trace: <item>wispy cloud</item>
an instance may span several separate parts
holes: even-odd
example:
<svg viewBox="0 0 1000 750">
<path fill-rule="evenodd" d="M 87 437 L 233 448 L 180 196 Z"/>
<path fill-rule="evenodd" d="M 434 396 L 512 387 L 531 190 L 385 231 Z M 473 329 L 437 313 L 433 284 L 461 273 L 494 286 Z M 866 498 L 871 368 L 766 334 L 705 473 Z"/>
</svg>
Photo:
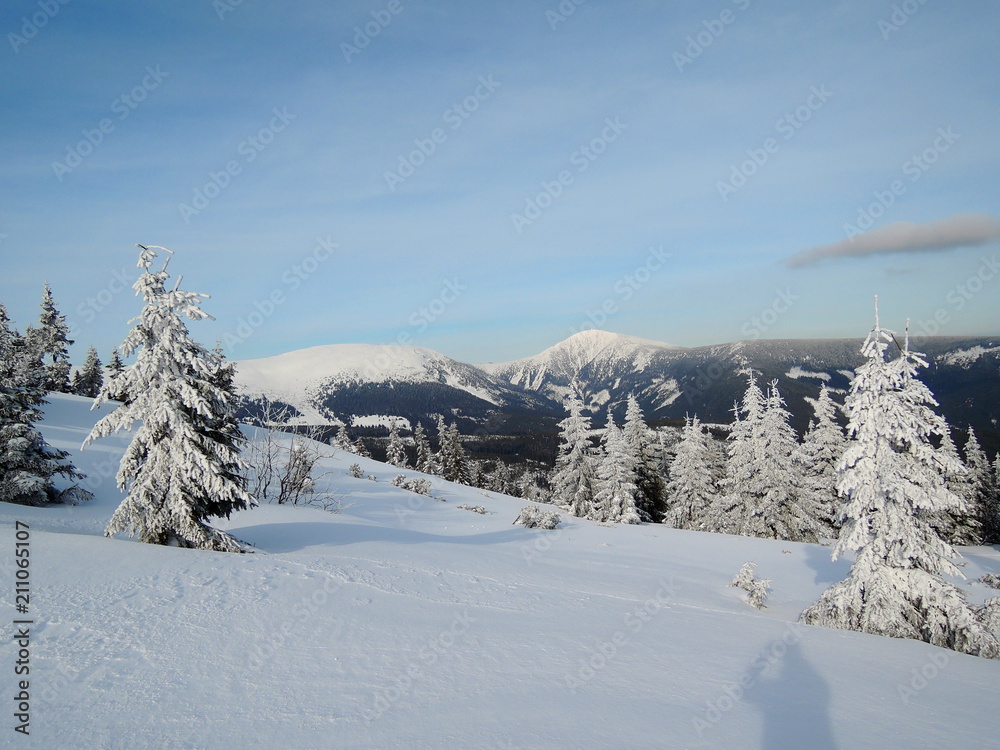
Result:
<svg viewBox="0 0 1000 750">
<path fill-rule="evenodd" d="M 986 214 L 963 214 L 924 224 L 898 222 L 831 244 L 813 247 L 786 258 L 784 262 L 791 268 L 810 266 L 831 258 L 846 257 L 862 257 L 881 254 L 935 252 L 966 246 L 980 245 L 1000 237 L 1000 220 Z"/>
</svg>

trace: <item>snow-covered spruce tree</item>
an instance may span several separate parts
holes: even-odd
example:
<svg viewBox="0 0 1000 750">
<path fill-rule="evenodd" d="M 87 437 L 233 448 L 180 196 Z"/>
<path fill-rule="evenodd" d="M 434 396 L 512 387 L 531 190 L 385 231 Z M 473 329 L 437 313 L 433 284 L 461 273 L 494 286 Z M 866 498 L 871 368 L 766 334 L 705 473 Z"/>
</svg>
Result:
<svg viewBox="0 0 1000 750">
<path fill-rule="evenodd" d="M 598 490 L 595 496 L 594 509 L 591 517 L 597 520 L 612 523 L 638 524 L 642 522 L 637 506 L 639 493 L 636 459 L 632 447 L 627 444 L 622 430 L 617 427 L 609 410 L 603 442 L 604 454 L 597 467 Z"/>
<path fill-rule="evenodd" d="M 454 422 L 449 426 L 445 426 L 444 417 L 439 415 L 438 422 L 439 449 L 436 458 L 437 463 L 440 468 L 440 476 L 449 481 L 467 485 L 471 484 L 471 478 L 469 462 L 462 446 L 457 426 Z"/>
<path fill-rule="evenodd" d="M 755 372 L 745 366 L 741 372 L 746 375 L 748 384 L 741 404 L 733 404 L 734 422 L 730 433 L 727 453 L 726 476 L 720 483 L 720 490 L 710 508 L 705 520 L 706 530 L 734 534 L 744 534 L 749 525 L 750 515 L 757 503 L 757 469 L 763 430 L 762 423 L 765 404 L 764 394 L 757 384 Z"/>
<path fill-rule="evenodd" d="M 982 538 L 982 529 L 980 521 L 981 510 L 970 473 L 960 456 L 956 445 L 952 437 L 950 428 L 942 418 L 944 430 L 938 450 L 943 456 L 946 467 L 943 471 L 945 485 L 950 492 L 961 501 L 958 505 L 932 514 L 929 519 L 932 526 L 945 541 L 952 545 L 978 545 Z"/>
<path fill-rule="evenodd" d="M 947 510 L 962 502 L 946 488 L 942 473 L 950 468 L 944 455 L 933 447 L 930 436 L 944 434 L 945 422 L 933 411 L 936 401 L 916 375 L 918 367 L 927 365 L 920 355 L 909 351 L 908 339 L 896 360 L 886 361 L 886 350 L 897 344 L 893 332 L 880 328 L 876 303 L 876 322 L 861 351 L 868 361 L 857 370 L 846 401 L 849 444 L 838 466 L 838 491 L 844 499 L 840 517 L 842 529 L 832 558 L 856 549 L 855 561 L 847 578 L 831 587 L 800 617 L 804 623 L 923 641 L 962 652 L 993 658 L 1000 657 L 1000 644 L 959 589 L 940 576 L 961 574 L 951 560 L 956 552 L 935 533 L 928 520 L 930 514 Z"/>
<path fill-rule="evenodd" d="M 647 522 L 660 522 L 666 509 L 665 482 L 660 471 L 661 457 L 659 453 L 659 442 L 653 430 L 646 424 L 642 410 L 634 394 L 630 394 L 628 398 L 623 433 L 623 439 L 628 450 L 632 455 L 635 466 L 636 482 L 639 492 L 637 500 L 637 507 L 641 520 Z"/>
<path fill-rule="evenodd" d="M 404 444 L 400 434 L 397 420 L 393 419 L 391 423 L 390 428 L 387 449 L 387 463 L 398 468 L 409 468 Z"/>
<path fill-rule="evenodd" d="M 671 527 L 697 530 L 703 528 L 703 520 L 717 492 L 717 487 L 712 475 L 710 439 L 696 416 L 687 418 L 677 450 L 676 457 L 671 465 L 670 478 L 666 486 L 667 508 L 662 521 Z"/>
<path fill-rule="evenodd" d="M 440 475 L 440 468 L 437 462 L 436 457 L 431 448 L 430 443 L 422 424 L 418 422 L 414 434 L 414 438 L 416 450 L 416 470 L 425 474 L 436 475 Z"/>
<path fill-rule="evenodd" d="M 836 405 L 824 383 L 820 389 L 819 396 L 813 403 L 814 417 L 794 455 L 802 481 L 802 494 L 804 503 L 815 510 L 821 535 L 835 537 L 837 532 L 835 519 L 839 512 L 839 500 L 836 489 L 836 466 L 846 447 L 846 441 L 843 431 L 836 420 Z"/>
<path fill-rule="evenodd" d="M 354 447 L 350 440 L 345 423 L 340 423 L 337 427 L 331 444 L 338 449 L 350 453 L 354 453 Z"/>
<path fill-rule="evenodd" d="M 73 391 L 78 395 L 95 398 L 103 385 L 103 368 L 95 348 L 91 345 L 88 349 L 83 367 L 74 374 L 73 383 Z"/>
<path fill-rule="evenodd" d="M 6 309 L 0 303 L 0 501 L 36 506 L 54 502 L 73 503 L 91 498 L 90 493 L 74 485 L 60 491 L 54 486 L 53 479 L 57 474 L 71 481 L 84 478 L 67 459 L 69 454 L 47 444 L 34 424 L 43 417 L 39 406 L 44 405 L 44 384 L 46 375 L 37 354 L 11 326 Z"/>
<path fill-rule="evenodd" d="M 40 359 L 44 369 L 43 389 L 47 391 L 70 392 L 70 373 L 69 348 L 74 342 L 68 337 L 69 329 L 65 316 L 59 313 L 54 302 L 49 284 L 44 282 L 38 328 L 28 328 L 25 338 L 29 347 L 33 349 Z"/>
<path fill-rule="evenodd" d="M 590 419 L 582 414 L 583 406 L 581 400 L 573 398 L 568 405 L 570 415 L 559 423 L 561 429 L 559 453 L 556 460 L 554 473 L 551 480 L 551 489 L 550 502 L 564 508 L 577 517 L 590 517 L 594 510 L 594 501 L 596 481 L 594 461 L 590 440 Z"/>
<path fill-rule="evenodd" d="M 183 318 L 198 320 L 210 317 L 199 306 L 205 295 L 167 287 L 166 261 L 160 271 L 149 270 L 159 250 L 169 253 L 165 248 L 140 246 L 138 266 L 144 270 L 133 287 L 145 302 L 141 313 L 129 322 L 135 324 L 120 348 L 126 357 L 136 354 L 136 362 L 102 390 L 94 406 L 108 400 L 120 385 L 132 399 L 101 419 L 89 434 L 83 446 L 114 433 L 135 428 L 133 439 L 122 458 L 117 478 L 119 488 L 127 493 L 105 530 L 106 537 L 126 530 L 140 542 L 233 552 L 245 551 L 232 536 L 206 525 L 207 518 L 229 514 L 256 504 L 241 481 L 246 472 L 236 444 L 210 433 L 226 420 L 227 395 L 218 385 L 219 363 L 191 339 Z"/>
<path fill-rule="evenodd" d="M 969 482 L 971 489 L 971 497 L 977 510 L 980 528 L 984 530 L 989 523 L 988 500 L 993 484 L 992 472 L 988 458 L 982 449 L 971 425 L 968 429 L 967 439 L 963 448 L 966 467 L 969 473 Z"/>
<path fill-rule="evenodd" d="M 990 544 L 1000 543 L 1000 452 L 995 457 L 992 469 L 992 484 L 986 498 L 986 521 L 984 525 L 984 533 L 985 543 Z"/>
</svg>

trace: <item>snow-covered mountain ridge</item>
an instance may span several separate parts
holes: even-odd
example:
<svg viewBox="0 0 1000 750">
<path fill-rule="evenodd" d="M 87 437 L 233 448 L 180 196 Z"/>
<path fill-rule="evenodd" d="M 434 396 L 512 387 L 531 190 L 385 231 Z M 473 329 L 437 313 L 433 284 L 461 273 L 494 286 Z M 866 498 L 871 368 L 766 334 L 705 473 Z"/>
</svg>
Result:
<svg viewBox="0 0 1000 750">
<path fill-rule="evenodd" d="M 363 416 L 391 414 L 432 425 L 437 412 L 459 420 L 468 435 L 497 414 L 506 415 L 505 426 L 516 416 L 517 430 L 552 431 L 554 423 L 564 415 L 563 404 L 569 395 L 581 398 L 592 415 L 602 420 L 609 409 L 621 420 L 627 395 L 635 393 L 648 419 L 682 419 L 687 414 L 697 414 L 706 422 L 731 422 L 733 401 L 741 395 L 745 384 L 739 372 L 745 361 L 759 373 L 762 383 L 777 379 L 801 431 L 812 413 L 807 400 L 814 398 L 821 382 L 836 390 L 847 389 L 853 369 L 861 363 L 860 339 L 754 340 L 699 347 L 682 347 L 604 331 L 582 331 L 534 356 L 508 362 L 471 365 L 420 347 L 341 345 L 317 347 L 266 359 L 237 362 L 237 386 L 247 396 L 262 395 L 289 403 L 301 413 L 301 422 L 327 424 Z M 973 425 L 983 443 L 996 452 L 1000 447 L 1000 337 L 939 338 L 919 339 L 914 347 L 927 354 L 931 366 L 923 375 L 952 425 Z"/>
</svg>

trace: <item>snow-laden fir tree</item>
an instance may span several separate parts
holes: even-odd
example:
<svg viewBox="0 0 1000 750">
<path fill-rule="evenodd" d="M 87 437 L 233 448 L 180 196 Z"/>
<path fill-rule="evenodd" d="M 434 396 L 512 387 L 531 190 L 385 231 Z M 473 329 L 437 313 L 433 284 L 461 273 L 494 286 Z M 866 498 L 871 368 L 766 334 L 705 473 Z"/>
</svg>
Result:
<svg viewBox="0 0 1000 750">
<path fill-rule="evenodd" d="M 594 501 L 594 509 L 590 517 L 596 520 L 612 523 L 640 524 L 642 520 L 637 507 L 639 494 L 637 466 L 633 447 L 626 442 L 623 432 L 615 423 L 609 411 L 603 442 L 604 451 L 597 468 L 598 489 Z"/>
<path fill-rule="evenodd" d="M 409 468 L 404 443 L 399 431 L 397 420 L 393 419 L 391 422 L 387 450 L 387 463 L 398 468 Z"/>
<path fill-rule="evenodd" d="M 941 437 L 938 451 L 942 454 L 946 467 L 943 472 L 945 485 L 951 493 L 961 501 L 958 505 L 931 515 L 930 520 L 932 526 L 945 541 L 953 545 L 975 545 L 980 543 L 982 536 L 982 529 L 980 520 L 981 509 L 971 475 L 960 455 L 951 434 L 951 430 L 945 421 L 944 433 Z"/>
<path fill-rule="evenodd" d="M 33 349 L 42 362 L 44 370 L 43 388 L 47 391 L 70 392 L 70 373 L 69 348 L 74 342 L 69 337 L 69 328 L 65 316 L 60 313 L 56 307 L 49 284 L 44 282 L 38 328 L 28 327 L 25 337 L 29 347 Z"/>
<path fill-rule="evenodd" d="M 47 444 L 34 424 L 42 418 L 41 406 L 47 403 L 44 399 L 46 374 L 36 351 L 12 328 L 5 307 L 0 303 L 0 501 L 37 506 L 55 502 L 73 503 L 91 498 L 91 494 L 75 485 L 62 489 L 56 489 L 53 479 L 57 474 L 71 481 L 84 478 L 68 460 L 69 454 Z"/>
<path fill-rule="evenodd" d="M 113 382 L 122 383 L 124 379 L 121 376 L 126 368 L 121 358 L 119 351 L 117 348 L 113 349 L 106 370 L 106 375 L 101 389 L 106 389 L 108 383 Z M 107 396 L 112 400 L 119 401 L 125 403 L 128 399 L 127 394 L 120 391 L 113 393 L 109 391 Z"/>
<path fill-rule="evenodd" d="M 416 470 L 425 474 L 436 475 L 440 475 L 440 467 L 437 462 L 436 456 L 431 447 L 429 439 L 421 423 L 419 421 L 414 431 L 414 439 L 416 451 Z"/>
<path fill-rule="evenodd" d="M 801 478 L 804 503 L 815 510 L 821 536 L 835 537 L 837 532 L 835 519 L 839 512 L 839 500 L 836 489 L 836 467 L 846 447 L 846 439 L 842 429 L 836 419 L 836 405 L 824 383 L 820 389 L 818 398 L 813 403 L 814 417 L 794 455 Z"/>
<path fill-rule="evenodd" d="M 893 332 L 880 328 L 876 303 L 876 322 L 861 351 L 868 361 L 857 370 L 846 401 L 849 444 L 838 466 L 838 491 L 844 499 L 840 517 L 842 528 L 832 558 L 856 549 L 855 561 L 847 578 L 826 590 L 817 603 L 801 614 L 804 623 L 923 641 L 962 652 L 994 658 L 1000 656 L 1000 644 L 959 589 L 940 576 L 962 576 L 952 560 L 956 552 L 933 531 L 928 516 L 956 507 L 962 502 L 949 491 L 942 475 L 953 467 L 946 456 L 932 446 L 932 435 L 943 435 L 947 427 L 933 409 L 937 404 L 929 390 L 917 377 L 918 368 L 927 366 L 921 355 L 910 351 L 908 341 L 898 348 Z M 896 359 L 886 360 L 889 347 L 902 349 Z"/>
<path fill-rule="evenodd" d="M 246 472 L 236 443 L 211 434 L 227 421 L 227 394 L 217 386 L 220 363 L 191 339 L 183 318 L 199 320 L 211 317 L 199 307 L 205 294 L 183 291 L 176 285 L 168 290 L 166 261 L 158 272 L 150 269 L 160 248 L 140 246 L 139 265 L 143 272 L 133 286 L 145 304 L 140 314 L 129 322 L 134 325 L 120 348 L 126 357 L 136 355 L 135 363 L 106 385 L 94 405 L 102 404 L 114 393 L 126 391 L 132 399 L 98 421 L 83 445 L 121 431 L 134 430 L 133 439 L 123 455 L 117 477 L 118 487 L 127 494 L 105 529 L 107 537 L 126 530 L 141 542 L 234 552 L 243 552 L 242 545 L 229 535 L 206 524 L 207 518 L 229 514 L 256 504 L 241 481 Z"/>
<path fill-rule="evenodd" d="M 1000 543 L 1000 452 L 995 457 L 992 469 L 992 482 L 989 490 L 986 495 L 985 509 L 984 536 L 985 543 L 990 544 Z"/>
<path fill-rule="evenodd" d="M 596 482 L 594 459 L 590 439 L 591 419 L 583 415 L 583 403 L 574 397 L 568 404 L 569 416 L 560 422 L 560 445 L 551 482 L 550 502 L 564 508 L 577 517 L 590 517 L 594 510 L 594 501 Z"/>
<path fill-rule="evenodd" d="M 436 457 L 440 470 L 440 476 L 449 481 L 467 485 L 471 483 L 470 465 L 462 445 L 456 422 L 446 427 L 443 416 L 439 415 L 438 422 L 439 449 Z"/>
<path fill-rule="evenodd" d="M 720 483 L 720 490 L 709 509 L 705 522 L 706 530 L 734 534 L 743 534 L 750 526 L 750 518 L 757 504 L 757 474 L 760 449 L 763 443 L 763 417 L 765 406 L 765 397 L 757 383 L 755 373 L 746 366 L 740 371 L 747 376 L 747 386 L 741 404 L 733 404 L 734 422 L 730 432 L 727 453 L 726 476 Z"/>
<path fill-rule="evenodd" d="M 332 443 L 334 447 L 349 453 L 354 453 L 354 447 L 347 432 L 346 424 L 342 422 L 337 426 Z"/>
<path fill-rule="evenodd" d="M 103 384 L 103 369 L 96 348 L 90 346 L 87 352 L 84 364 L 74 375 L 73 382 L 73 392 L 79 395 L 94 398 L 98 395 Z"/>
<path fill-rule="evenodd" d="M 371 456 L 370 452 L 365 445 L 360 435 L 354 440 L 352 452 L 361 457 L 370 458 Z"/>
<path fill-rule="evenodd" d="M 640 517 L 644 522 L 659 522 L 666 508 L 665 483 L 660 471 L 661 457 L 659 453 L 659 442 L 655 433 L 646 423 L 643 412 L 634 394 L 629 394 L 628 399 L 623 434 L 626 447 L 632 455 L 635 466 L 636 481 L 639 491 L 637 506 Z"/>
<path fill-rule="evenodd" d="M 967 438 L 963 448 L 965 463 L 968 473 L 969 501 L 976 514 L 976 518 L 978 522 L 979 543 L 987 543 L 985 539 L 987 531 L 991 524 L 990 498 L 993 486 L 993 479 L 991 467 L 988 459 L 981 446 L 971 425 L 968 429 Z"/>
<path fill-rule="evenodd" d="M 703 521 L 718 490 L 711 466 L 712 457 L 710 443 L 712 439 L 704 430 L 697 416 L 687 418 L 676 451 L 676 457 L 671 465 L 669 481 L 666 486 L 667 508 L 662 521 L 670 527 L 699 530 L 703 528 Z"/>
</svg>

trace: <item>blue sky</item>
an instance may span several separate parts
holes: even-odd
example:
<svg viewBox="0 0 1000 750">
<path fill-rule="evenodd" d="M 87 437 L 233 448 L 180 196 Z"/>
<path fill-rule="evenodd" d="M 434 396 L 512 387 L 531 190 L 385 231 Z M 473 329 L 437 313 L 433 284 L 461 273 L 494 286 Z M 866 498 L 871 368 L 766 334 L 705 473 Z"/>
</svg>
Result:
<svg viewBox="0 0 1000 750">
<path fill-rule="evenodd" d="M 44 279 L 75 328 L 77 361 L 91 343 L 105 359 L 139 308 L 130 288 L 138 243 L 168 246 L 185 288 L 212 294 L 204 306 L 217 320 L 190 324 L 194 337 L 209 346 L 221 339 L 232 359 L 258 357 L 325 343 L 416 343 L 470 362 L 526 357 L 588 326 L 689 346 L 757 337 L 863 337 L 871 325 L 871 297 L 879 293 L 884 324 L 952 335 L 1000 333 L 1000 137 L 1000 53 L 994 41 L 1000 10 L 994 2 L 755 2 L 418 2 L 97 2 L 7 2 L 3 15 L 0 204 L 0 297 L 20 328 L 34 321 Z"/>
</svg>

